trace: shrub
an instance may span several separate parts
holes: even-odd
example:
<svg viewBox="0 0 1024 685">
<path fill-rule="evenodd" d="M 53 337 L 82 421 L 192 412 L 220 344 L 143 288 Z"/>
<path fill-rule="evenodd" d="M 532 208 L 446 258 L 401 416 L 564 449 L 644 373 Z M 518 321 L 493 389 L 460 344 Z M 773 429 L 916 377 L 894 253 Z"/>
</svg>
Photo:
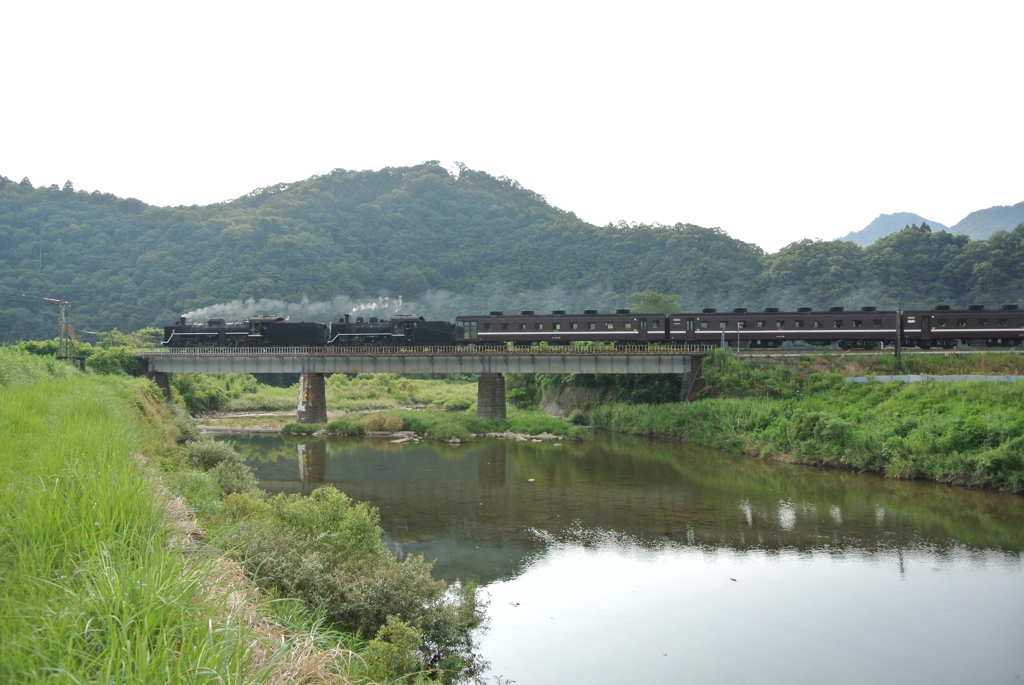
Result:
<svg viewBox="0 0 1024 685">
<path fill-rule="evenodd" d="M 401 417 L 391 414 L 368 414 L 360 421 L 366 431 L 382 431 L 395 432 L 403 429 L 404 423 Z"/>
<path fill-rule="evenodd" d="M 351 421 L 344 419 L 337 419 L 325 425 L 324 430 L 330 433 L 341 435 L 362 435 L 364 431 L 364 427 Z"/>
<path fill-rule="evenodd" d="M 521 388 L 513 388 L 506 393 L 506 401 L 510 404 L 517 408 L 524 409 L 528 409 L 534 406 L 534 401 L 533 394 Z"/>
<path fill-rule="evenodd" d="M 189 442 L 182 446 L 181 450 L 185 464 L 189 467 L 206 471 L 214 468 L 223 461 L 233 458 L 240 458 L 232 443 L 215 440 L 209 437 L 201 437 L 200 439 Z"/>
<path fill-rule="evenodd" d="M 470 439 L 472 434 L 467 427 L 457 420 L 443 418 L 431 424 L 427 429 L 425 433 L 427 437 L 440 440 L 460 440 L 465 441 Z"/>
<path fill-rule="evenodd" d="M 282 434 L 301 435 L 311 435 L 321 428 L 318 424 L 289 423 L 283 426 L 281 429 Z"/>
<path fill-rule="evenodd" d="M 253 492 L 258 490 L 259 484 L 252 469 L 245 463 L 240 456 L 234 456 L 220 462 L 211 472 L 214 476 L 221 491 L 224 495 Z"/>
<path fill-rule="evenodd" d="M 97 349 L 88 357 L 87 366 L 89 370 L 95 373 L 121 375 L 131 375 L 136 376 L 141 374 L 141 362 L 130 347 L 112 347 Z"/>
<path fill-rule="evenodd" d="M 316 488 L 309 496 L 279 495 L 260 504 L 244 496 L 229 497 L 230 508 L 247 514 L 232 531 L 233 546 L 258 583 L 283 595 L 302 598 L 337 628 L 378 635 L 378 644 L 370 650 L 382 660 L 373 666 L 387 671 L 402 662 L 407 669 L 412 632 L 408 626 L 420 632 L 420 647 L 423 663 L 435 668 L 444 665 L 453 671 L 468 675 L 479 665 L 473 661 L 471 631 L 483 621 L 474 587 L 458 592 L 446 592 L 445 582 L 430 578 L 431 565 L 416 555 L 398 561 L 383 544 L 377 511 L 365 503 L 358 504 L 334 488 Z M 394 639 L 394 649 L 380 644 Z M 394 617 L 401 617 L 403 628 Z"/>
<path fill-rule="evenodd" d="M 473 402 L 465 398 L 454 397 L 445 401 L 442 406 L 447 411 L 465 411 L 471 407 Z"/>
</svg>

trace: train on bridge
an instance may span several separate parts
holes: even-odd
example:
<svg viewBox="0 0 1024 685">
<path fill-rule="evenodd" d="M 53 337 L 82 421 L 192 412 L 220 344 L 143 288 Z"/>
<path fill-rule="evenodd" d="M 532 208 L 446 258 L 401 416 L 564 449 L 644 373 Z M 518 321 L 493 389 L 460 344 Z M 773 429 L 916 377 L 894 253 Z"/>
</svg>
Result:
<svg viewBox="0 0 1024 685">
<path fill-rule="evenodd" d="M 626 308 L 603 314 L 594 309 L 575 314 L 560 310 L 540 314 L 528 309 L 515 314 L 493 311 L 486 315 L 458 315 L 455 322 L 431 321 L 416 315 L 394 315 L 389 319 L 346 315 L 332 323 L 293 322 L 279 316 L 256 316 L 234 323 L 214 317 L 203 323 L 188 323 L 185 317 L 164 329 L 163 346 L 172 348 L 303 347 L 346 347 L 529 346 L 544 343 L 553 346 L 581 343 L 601 343 L 624 347 L 643 347 L 656 344 L 681 345 L 725 344 L 729 346 L 756 349 L 800 347 L 876 349 L 897 343 L 922 348 L 952 348 L 956 346 L 1017 347 L 1024 341 L 1024 312 L 1015 304 L 1007 304 L 996 310 L 975 304 L 960 310 L 942 304 L 928 310 L 891 311 L 865 307 L 850 311 L 838 306 L 817 312 L 806 306 L 785 312 L 771 306 L 758 312 L 739 307 L 726 312 L 707 307 L 699 312 L 666 315 L 634 313 Z"/>
</svg>

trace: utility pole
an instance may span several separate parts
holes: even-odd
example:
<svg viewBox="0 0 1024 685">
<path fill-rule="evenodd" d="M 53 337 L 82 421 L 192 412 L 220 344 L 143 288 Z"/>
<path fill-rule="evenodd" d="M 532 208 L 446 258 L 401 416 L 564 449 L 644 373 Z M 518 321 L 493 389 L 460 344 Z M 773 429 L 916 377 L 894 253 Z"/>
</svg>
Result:
<svg viewBox="0 0 1024 685">
<path fill-rule="evenodd" d="M 69 338 L 67 329 L 66 310 L 70 303 L 66 300 L 49 298 L 41 298 L 45 301 L 52 302 L 58 305 L 60 312 L 59 345 L 58 358 L 64 358 L 69 357 Z"/>
<path fill-rule="evenodd" d="M 897 316 L 896 329 L 895 352 L 895 359 L 898 368 L 901 364 L 902 340 L 904 327 L 903 326 L 903 311 L 901 299 L 897 298 Z"/>
</svg>

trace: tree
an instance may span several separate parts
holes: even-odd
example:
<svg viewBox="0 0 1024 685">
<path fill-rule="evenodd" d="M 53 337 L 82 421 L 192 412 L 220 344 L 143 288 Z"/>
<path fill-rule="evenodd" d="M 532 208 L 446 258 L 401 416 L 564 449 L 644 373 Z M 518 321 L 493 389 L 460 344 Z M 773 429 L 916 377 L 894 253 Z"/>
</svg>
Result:
<svg viewBox="0 0 1024 685">
<path fill-rule="evenodd" d="M 64 185 L 62 189 L 66 192 L 74 192 L 74 188 L 73 184 L 71 180 L 67 180 Z"/>
<path fill-rule="evenodd" d="M 627 298 L 627 302 L 633 311 L 641 313 L 660 313 L 666 315 L 682 310 L 679 295 L 667 295 L 651 290 L 646 290 L 642 292 L 632 294 Z"/>
</svg>

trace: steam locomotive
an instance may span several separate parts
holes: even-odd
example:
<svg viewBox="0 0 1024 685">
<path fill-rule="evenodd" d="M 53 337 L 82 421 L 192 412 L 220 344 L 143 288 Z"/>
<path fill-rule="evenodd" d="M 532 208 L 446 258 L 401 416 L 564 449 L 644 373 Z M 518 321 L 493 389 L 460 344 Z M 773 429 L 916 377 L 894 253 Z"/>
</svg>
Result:
<svg viewBox="0 0 1024 685">
<path fill-rule="evenodd" d="M 903 345 L 923 348 L 951 348 L 955 346 L 1014 347 L 1024 343 L 1024 312 L 1011 303 L 992 311 L 979 304 L 956 310 L 941 304 L 931 310 L 881 311 L 872 306 L 848 311 L 839 306 L 816 312 L 807 306 L 784 312 L 771 306 L 757 313 L 740 307 L 724 313 L 708 307 L 699 312 L 666 315 L 633 313 L 626 308 L 603 314 L 587 309 L 577 315 L 559 309 L 542 315 L 528 309 L 511 315 L 495 310 L 486 315 L 458 316 L 455 323 L 428 320 L 417 315 L 395 315 L 388 319 L 345 316 L 332 323 L 292 322 L 279 316 L 255 316 L 238 323 L 228 323 L 222 318 L 213 318 L 204 323 L 187 323 L 185 316 L 176 324 L 165 328 L 163 345 L 174 348 L 189 347 L 411 347 L 465 345 L 529 346 L 544 343 L 555 346 L 587 342 L 643 347 L 652 344 L 723 344 L 743 348 L 827 347 L 875 349 L 901 341 Z"/>
</svg>

